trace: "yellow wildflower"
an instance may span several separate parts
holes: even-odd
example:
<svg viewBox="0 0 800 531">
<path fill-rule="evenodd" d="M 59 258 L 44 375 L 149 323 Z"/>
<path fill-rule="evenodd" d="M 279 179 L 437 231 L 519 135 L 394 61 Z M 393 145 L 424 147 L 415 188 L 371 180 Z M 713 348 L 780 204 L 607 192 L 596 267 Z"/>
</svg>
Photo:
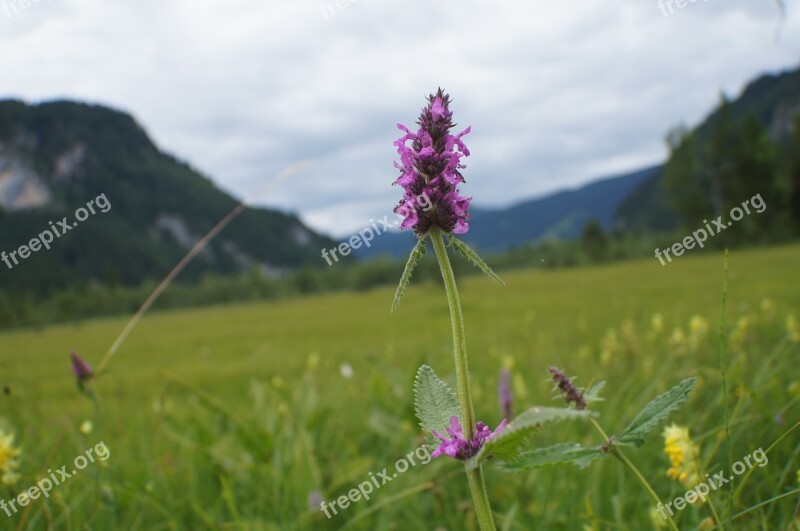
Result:
<svg viewBox="0 0 800 531">
<path fill-rule="evenodd" d="M 664 529 L 668 527 L 666 520 L 659 512 L 655 507 L 650 507 L 649 515 L 653 528 L 657 530 L 660 529 Z"/>
<path fill-rule="evenodd" d="M 523 399 L 527 397 L 528 393 L 527 387 L 523 378 L 520 374 L 515 373 L 512 378 L 512 381 L 514 389 L 514 393 L 518 398 Z"/>
<path fill-rule="evenodd" d="M 684 332 L 681 327 L 676 327 L 673 331 L 671 335 L 669 340 L 669 344 L 673 347 L 678 355 L 686 355 L 686 342 L 687 344 L 686 336 Z"/>
<path fill-rule="evenodd" d="M 789 314 L 786 319 L 786 329 L 788 336 L 791 341 L 796 342 L 800 341 L 800 326 L 794 314 Z"/>
<path fill-rule="evenodd" d="M 668 477 L 679 481 L 687 487 L 693 487 L 700 482 L 699 465 L 699 449 L 692 441 L 687 428 L 672 424 L 664 429 L 663 436 L 665 440 L 665 452 L 670 459 L 671 467 L 667 472 Z"/>
<path fill-rule="evenodd" d="M 628 347 L 631 348 L 635 343 L 637 338 L 635 326 L 634 322 L 630 319 L 626 319 L 622 324 L 620 328 L 621 334 Z"/>
<path fill-rule="evenodd" d="M 18 459 L 21 452 L 20 449 L 13 446 L 14 434 L 7 434 L 0 428 L 0 483 L 9 486 L 16 484 L 20 477 L 17 471 L 19 466 Z"/>
<path fill-rule="evenodd" d="M 707 337 L 709 330 L 709 326 L 708 321 L 701 316 L 695 315 L 690 319 L 689 326 L 689 343 L 692 350 L 697 349 L 701 342 Z"/>
<path fill-rule="evenodd" d="M 735 346 L 743 346 L 747 339 L 749 333 L 750 325 L 750 319 L 747 317 L 741 317 L 738 321 L 735 329 L 731 334 L 730 339 L 731 343 Z"/>
<path fill-rule="evenodd" d="M 600 360 L 603 365 L 608 365 L 614 356 L 620 349 L 620 343 L 618 339 L 617 332 L 613 329 L 609 329 L 601 343 L 601 349 Z"/>
<path fill-rule="evenodd" d="M 85 420 L 81 425 L 79 429 L 82 434 L 86 435 L 90 434 L 93 430 L 93 423 L 89 420 Z"/>
<path fill-rule="evenodd" d="M 690 320 L 689 325 L 689 329 L 691 334 L 704 335 L 708 333 L 709 325 L 706 319 L 699 315 L 694 315 Z"/>
<path fill-rule="evenodd" d="M 718 528 L 715 521 L 712 517 L 707 517 L 699 524 L 698 529 L 700 531 L 705 531 L 710 530 Z"/>
<path fill-rule="evenodd" d="M 318 366 L 319 362 L 319 355 L 317 352 L 313 352 L 308 355 L 307 362 L 307 371 L 311 372 L 315 371 Z"/>
<path fill-rule="evenodd" d="M 765 316 L 769 318 L 774 314 L 775 308 L 773 301 L 769 298 L 764 298 L 761 302 L 761 309 Z"/>
<path fill-rule="evenodd" d="M 664 330 L 664 322 L 662 314 L 654 314 L 651 319 L 651 331 L 656 335 L 660 335 Z"/>
</svg>

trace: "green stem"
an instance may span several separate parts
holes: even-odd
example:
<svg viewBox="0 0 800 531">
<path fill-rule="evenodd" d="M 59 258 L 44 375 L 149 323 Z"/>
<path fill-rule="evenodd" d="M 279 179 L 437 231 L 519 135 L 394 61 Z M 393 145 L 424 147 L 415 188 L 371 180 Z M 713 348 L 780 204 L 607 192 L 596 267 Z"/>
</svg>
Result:
<svg viewBox="0 0 800 531">
<path fill-rule="evenodd" d="M 496 529 L 492 514 L 483 472 L 481 464 L 473 470 L 466 470 L 469 485 L 475 507 L 477 517 L 481 530 L 486 531 L 495 531 Z"/>
<path fill-rule="evenodd" d="M 457 392 L 461 409 L 463 426 L 466 438 L 470 441 L 474 435 L 475 425 L 474 410 L 471 396 L 463 316 L 459 296 L 453 271 L 447 254 L 445 244 L 441 232 L 438 228 L 432 228 L 430 232 L 431 238 L 440 266 L 449 304 L 454 347 L 454 353 L 457 383 Z"/>
<path fill-rule="evenodd" d="M 453 340 L 458 395 L 462 417 L 462 423 L 466 439 L 470 440 L 474 437 L 476 425 L 470 387 L 463 315 L 455 279 L 441 231 L 435 227 L 430 230 L 431 239 L 438 259 L 445 287 L 450 311 Z M 492 531 L 496 529 L 493 519 L 481 465 L 473 469 L 466 471 L 476 513 L 482 531 Z"/>
<path fill-rule="evenodd" d="M 662 505 L 661 500 L 647 480 L 633 463 L 617 448 L 613 446 L 613 442 L 594 418 L 589 417 L 590 421 L 603 438 L 609 449 L 609 453 L 625 465 L 641 484 L 657 506 Z M 668 525 L 674 531 L 679 531 L 679 529 L 669 514 L 665 512 Z"/>
</svg>

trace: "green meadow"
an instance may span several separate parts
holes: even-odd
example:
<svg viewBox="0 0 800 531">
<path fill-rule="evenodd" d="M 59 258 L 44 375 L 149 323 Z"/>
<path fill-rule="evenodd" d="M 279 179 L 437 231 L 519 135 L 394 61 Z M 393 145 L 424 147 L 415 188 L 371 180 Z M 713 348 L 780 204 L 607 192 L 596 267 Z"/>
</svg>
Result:
<svg viewBox="0 0 800 531">
<path fill-rule="evenodd" d="M 0 384 L 6 385 L 0 427 L 15 434 L 14 444 L 21 449 L 19 483 L 0 492 L 9 501 L 28 487 L 101 442 L 110 452 L 108 459 L 90 465 L 10 516 L 0 511 L 0 529 L 376 529 L 477 529 L 462 465 L 445 457 L 418 464 L 329 519 L 317 504 L 340 497 L 424 443 L 414 415 L 412 385 L 416 370 L 424 362 L 446 379 L 454 380 L 449 315 L 442 282 L 413 283 L 395 314 L 389 313 L 394 288 L 178 311 L 155 311 L 148 314 L 118 351 L 105 374 L 90 384 L 93 400 L 78 391 L 68 358 L 72 349 L 96 366 L 128 320 L 109 318 L 68 325 L 8 332 L 0 334 Z M 656 259 L 565 270 L 524 270 L 504 273 L 504 288 L 478 275 L 459 279 L 477 418 L 494 427 L 502 420 L 496 388 L 501 367 L 511 368 L 515 412 L 536 405 L 560 405 L 546 368 L 556 364 L 583 386 L 606 381 L 597 420 L 609 434 L 618 433 L 648 401 L 690 375 L 700 378 L 686 405 L 669 420 L 689 429 L 705 471 L 729 473 L 720 367 L 720 321 L 723 287 L 723 255 L 708 253 L 682 256 L 663 268 Z M 800 317 L 800 245 L 731 251 L 723 338 L 733 460 L 770 447 L 768 464 L 738 476 L 710 499 L 721 513 L 743 514 L 733 521 L 733 529 L 799 529 L 800 429 L 790 430 L 800 418 L 800 332 L 789 315 Z M 568 464 L 508 476 L 489 463 L 485 468 L 495 521 L 504 529 L 627 530 L 658 529 L 653 504 L 633 477 L 609 456 L 582 470 Z M 670 466 L 659 427 L 640 449 L 624 449 L 665 502 L 685 493 L 688 487 L 666 475 Z M 590 446 L 602 443 L 589 424 L 579 421 L 542 428 L 531 443 L 581 442 Z M 680 529 L 708 528 L 709 506 L 697 503 L 675 514 Z"/>
</svg>

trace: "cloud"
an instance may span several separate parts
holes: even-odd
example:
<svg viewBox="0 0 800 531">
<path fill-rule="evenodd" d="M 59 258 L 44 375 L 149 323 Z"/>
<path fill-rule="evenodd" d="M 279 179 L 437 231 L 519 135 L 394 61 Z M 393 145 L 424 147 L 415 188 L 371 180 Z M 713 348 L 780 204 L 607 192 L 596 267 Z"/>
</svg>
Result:
<svg viewBox="0 0 800 531">
<path fill-rule="evenodd" d="M 163 149 L 191 162 L 227 190 L 243 198 L 282 169 L 306 158 L 316 163 L 264 199 L 265 204 L 297 212 L 316 229 L 341 236 L 391 212 L 401 193 L 391 186 L 397 122 L 412 124 L 428 92 L 442 85 L 453 95 L 456 121 L 474 128 L 466 139 L 471 150 L 464 189 L 478 204 L 497 206 L 663 160 L 666 153 L 662 139 L 669 128 L 680 123 L 697 124 L 716 102 L 720 89 L 735 95 L 747 81 L 764 72 L 797 66 L 800 26 L 791 6 L 780 41 L 774 39 L 778 13 L 773 0 L 698 0 L 664 17 L 657 1 L 629 4 L 576 0 L 560 3 L 449 1 L 353 0 L 334 2 L 311 0 L 234 0 L 224 4 L 196 0 L 105 2 L 98 0 L 40 0 L 8 18 L 0 4 L 0 68 L 4 74 L 4 95 L 36 100 L 63 97 L 100 102 L 131 111 Z"/>
</svg>

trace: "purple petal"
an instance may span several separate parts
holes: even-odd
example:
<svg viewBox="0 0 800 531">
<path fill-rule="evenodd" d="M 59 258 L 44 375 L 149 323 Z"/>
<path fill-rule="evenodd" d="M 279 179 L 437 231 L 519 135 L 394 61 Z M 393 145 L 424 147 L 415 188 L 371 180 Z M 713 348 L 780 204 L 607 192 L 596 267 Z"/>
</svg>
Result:
<svg viewBox="0 0 800 531">
<path fill-rule="evenodd" d="M 412 228 L 416 225 L 419 220 L 419 216 L 417 214 L 414 210 L 410 210 L 405 214 L 405 218 L 399 227 L 404 230 L 407 229 Z"/>
<path fill-rule="evenodd" d="M 490 438 L 495 436 L 499 434 L 507 425 L 508 424 L 507 419 L 504 419 L 491 434 Z"/>
<path fill-rule="evenodd" d="M 445 113 L 445 109 L 442 104 L 442 101 L 440 97 L 436 97 L 431 105 L 431 114 L 433 117 L 434 121 L 437 121 L 443 117 Z"/>
<path fill-rule="evenodd" d="M 456 415 L 451 416 L 450 423 L 450 427 L 447 428 L 447 432 L 455 439 L 465 440 L 462 427 Z"/>
<path fill-rule="evenodd" d="M 456 224 L 453 230 L 453 233 L 458 234 L 464 234 L 468 232 L 469 228 L 469 226 L 467 222 L 462 219 L 459 219 L 456 223 Z"/>
</svg>

